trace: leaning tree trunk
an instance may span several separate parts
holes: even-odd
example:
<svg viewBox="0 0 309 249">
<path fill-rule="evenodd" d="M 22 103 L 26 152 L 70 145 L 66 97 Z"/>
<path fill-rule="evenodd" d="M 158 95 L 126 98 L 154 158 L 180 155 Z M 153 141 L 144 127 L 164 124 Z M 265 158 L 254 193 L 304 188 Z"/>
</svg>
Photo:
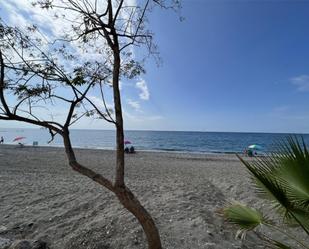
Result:
<svg viewBox="0 0 309 249">
<path fill-rule="evenodd" d="M 115 194 L 116 194 L 119 200 L 125 208 L 129 211 L 137 218 L 139 222 L 142 226 L 146 236 L 148 244 L 148 248 L 151 249 L 162 249 L 159 232 L 151 216 L 129 189 L 125 187 L 124 189 L 120 189 L 120 191 L 117 190 Z"/>
<path fill-rule="evenodd" d="M 74 151 L 72 147 L 69 135 L 69 131 L 65 130 L 62 134 L 66 153 L 69 163 L 72 169 L 85 176 L 86 176 L 99 184 L 113 192 L 118 198 L 121 204 L 130 212 L 135 216 L 143 228 L 144 233 L 145 233 L 148 245 L 148 249 L 162 249 L 160 237 L 158 230 L 151 216 L 134 195 L 125 185 L 120 187 L 113 185 L 111 181 L 105 178 L 105 177 L 82 165 L 77 161 Z"/>
</svg>

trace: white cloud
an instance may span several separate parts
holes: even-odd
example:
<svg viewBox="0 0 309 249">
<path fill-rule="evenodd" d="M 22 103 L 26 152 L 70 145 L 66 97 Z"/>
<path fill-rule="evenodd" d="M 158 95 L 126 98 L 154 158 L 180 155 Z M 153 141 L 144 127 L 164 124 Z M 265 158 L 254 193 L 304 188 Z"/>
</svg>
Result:
<svg viewBox="0 0 309 249">
<path fill-rule="evenodd" d="M 66 9 L 66 10 L 55 8 L 47 10 L 43 9 L 38 6 L 32 6 L 32 0 L 5 0 L 3 6 L 1 0 L 1 11 L 7 12 L 7 17 L 4 21 L 10 25 L 17 26 L 21 29 L 34 24 L 39 28 L 40 35 L 36 35 L 40 38 L 44 37 L 46 41 L 50 42 L 63 37 L 68 34 L 73 34 L 72 27 L 72 22 L 77 23 L 81 19 L 78 13 Z M 105 47 L 105 41 L 102 39 L 93 41 L 91 45 L 84 44 L 77 41 L 70 42 L 71 53 L 79 58 L 79 60 L 74 62 L 78 65 L 82 64 L 83 61 L 92 60 L 96 60 L 100 61 L 105 59 L 103 55 L 96 52 L 97 47 Z M 52 2 L 59 6 L 66 6 L 65 1 L 59 0 Z M 56 47 L 62 42 L 58 41 L 55 46 Z M 52 47 L 50 44 L 49 46 L 50 50 Z M 105 49 L 100 52 L 104 53 Z M 56 15 L 60 18 L 55 18 Z"/>
<path fill-rule="evenodd" d="M 125 129 L 144 130 L 148 130 L 165 129 L 163 128 L 166 123 L 163 117 L 161 116 L 152 115 L 140 114 L 136 115 L 128 112 L 129 111 L 124 110 L 123 116 L 124 120 L 124 125 Z"/>
<path fill-rule="evenodd" d="M 105 107 L 102 99 L 98 97 L 94 96 L 89 96 L 88 99 L 98 108 L 105 111 Z M 106 103 L 107 108 L 109 109 L 113 109 L 113 105 L 108 103 Z"/>
<path fill-rule="evenodd" d="M 33 23 L 46 30 L 46 31 L 50 32 L 54 35 L 63 35 L 63 29 L 66 23 L 59 19 L 57 20 L 53 17 L 56 12 L 53 10 L 48 11 L 32 5 L 32 1 L 28 0 L 7 0 L 3 5 L 3 7 L 7 12 L 9 18 L 8 20 L 9 24 L 15 25 L 21 27 L 29 26 Z M 59 15 L 59 10 L 58 13 Z"/>
<path fill-rule="evenodd" d="M 122 91 L 123 87 L 123 82 L 121 81 L 119 81 L 119 90 Z"/>
<path fill-rule="evenodd" d="M 298 91 L 303 91 L 301 92 L 309 91 L 309 75 L 301 75 L 290 79 L 291 83 L 296 86 Z"/>
<path fill-rule="evenodd" d="M 132 114 L 127 111 L 125 111 L 123 112 L 125 120 L 132 124 L 147 124 L 152 122 L 155 121 L 163 120 L 164 118 L 164 117 L 159 115 L 155 115 L 149 116 L 141 114 L 137 115 Z"/>
<path fill-rule="evenodd" d="M 127 102 L 133 109 L 137 111 L 142 111 L 140 110 L 141 108 L 140 103 L 137 101 L 133 101 L 132 99 L 128 99 Z"/>
<path fill-rule="evenodd" d="M 140 99 L 145 100 L 149 100 L 150 94 L 146 83 L 145 80 L 141 79 L 140 81 L 136 83 L 136 88 L 140 89 L 141 93 L 139 95 Z"/>
<path fill-rule="evenodd" d="M 155 115 L 157 116 L 150 116 L 146 118 L 150 121 L 155 121 L 164 119 L 164 117 L 159 115 Z"/>
<path fill-rule="evenodd" d="M 75 23 L 81 22 L 81 18 L 79 14 L 74 11 L 68 10 L 70 9 L 52 8 L 47 10 L 43 9 L 38 6 L 33 6 L 33 0 L 0 0 L 0 11 L 6 12 L 7 20 L 5 20 L 10 25 L 15 25 L 20 27 L 30 26 L 32 23 L 39 27 L 41 33 L 43 33 L 48 40 L 52 41 L 56 38 L 60 38 L 67 34 L 72 33 L 72 22 Z M 122 26 L 126 24 L 126 20 L 131 17 L 131 12 L 135 7 L 133 6 L 138 6 L 137 0 L 128 0 L 124 2 L 123 7 L 120 12 L 118 22 L 119 26 Z M 86 47 L 87 53 L 80 47 L 78 42 L 72 42 L 71 46 L 81 58 L 88 59 L 99 59 L 103 56 L 101 55 L 97 57 L 97 53 L 91 51 L 96 51 L 96 47 L 91 50 L 92 46 Z M 106 8 L 106 0 L 101 0 L 97 5 L 95 0 L 90 0 L 86 2 L 93 6 L 96 5 L 98 13 L 104 13 Z M 66 1 L 60 0 L 53 0 L 53 3 L 58 6 L 66 7 L 70 4 Z M 102 40 L 94 42 L 95 46 L 101 47 L 106 45 L 105 41 Z M 113 6 L 116 10 L 119 4 L 119 1 L 113 0 Z M 133 28 L 129 25 L 126 30 L 130 33 L 134 32 Z M 134 56 L 134 50 L 133 46 L 129 46 L 128 49 Z M 55 18 L 56 15 L 60 18 Z M 124 37 L 124 41 L 127 41 Z"/>
</svg>

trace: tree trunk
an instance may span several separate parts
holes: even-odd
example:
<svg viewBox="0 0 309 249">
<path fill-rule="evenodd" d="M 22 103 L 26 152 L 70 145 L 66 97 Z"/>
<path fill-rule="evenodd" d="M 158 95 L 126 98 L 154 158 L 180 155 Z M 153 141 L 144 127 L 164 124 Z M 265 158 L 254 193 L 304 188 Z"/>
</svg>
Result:
<svg viewBox="0 0 309 249">
<path fill-rule="evenodd" d="M 122 112 L 120 91 L 119 86 L 119 81 L 121 61 L 119 48 L 118 37 L 114 29 L 112 29 L 114 40 L 114 46 L 111 47 L 113 51 L 114 60 L 113 71 L 113 90 L 114 102 L 116 121 L 116 132 L 117 154 L 116 176 L 114 185 L 115 189 L 114 193 L 116 194 L 119 200 L 125 208 L 133 214 L 137 218 L 139 222 L 142 226 L 144 231 L 147 238 L 148 246 L 149 249 L 162 249 L 159 233 L 153 220 L 151 216 L 141 204 L 129 189 L 125 186 L 124 175 L 124 169 L 125 165 L 124 156 L 124 133 Z"/>
<path fill-rule="evenodd" d="M 117 189 L 115 193 L 120 201 L 124 207 L 134 215 L 142 226 L 147 239 L 148 245 L 148 249 L 162 249 L 162 247 L 159 233 L 157 228 L 151 216 L 134 195 L 126 186 L 125 188 Z"/>
<path fill-rule="evenodd" d="M 131 213 L 137 218 L 139 222 L 142 226 L 146 236 L 148 244 L 148 249 L 162 249 L 159 233 L 153 220 L 151 216 L 141 204 L 130 190 L 126 187 L 116 187 L 107 179 L 101 175 L 82 165 L 77 162 L 74 151 L 72 147 L 70 139 L 68 130 L 64 130 L 62 134 L 66 153 L 69 163 L 73 170 L 91 179 L 106 188 L 113 192 L 118 198 L 121 204 Z"/>
<path fill-rule="evenodd" d="M 113 90 L 114 102 L 116 121 L 116 172 L 115 183 L 116 187 L 124 188 L 125 187 L 124 178 L 124 164 L 125 166 L 124 157 L 124 134 L 121 101 L 119 86 L 120 64 L 121 62 L 119 52 L 117 48 L 115 53 L 114 51 L 114 55 L 113 78 Z"/>
</svg>

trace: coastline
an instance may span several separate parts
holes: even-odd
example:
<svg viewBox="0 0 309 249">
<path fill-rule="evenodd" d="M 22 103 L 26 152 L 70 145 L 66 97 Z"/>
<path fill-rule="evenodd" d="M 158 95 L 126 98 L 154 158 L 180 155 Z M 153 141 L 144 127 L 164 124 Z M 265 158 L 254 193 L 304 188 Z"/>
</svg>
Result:
<svg viewBox="0 0 309 249">
<path fill-rule="evenodd" d="M 260 145 L 266 153 L 272 151 L 276 141 L 279 141 L 286 138 L 285 134 L 247 133 L 242 133 L 220 132 L 216 133 L 210 132 L 204 132 L 200 133 L 194 132 L 171 132 L 149 131 L 126 131 L 125 136 L 125 140 L 129 140 L 133 144 L 137 151 L 151 151 L 185 153 L 204 153 L 225 154 L 242 153 L 249 145 L 256 144 Z M 71 137 L 72 145 L 76 148 L 98 149 L 111 150 L 115 149 L 115 135 L 113 131 L 109 130 L 72 130 Z M 7 131 L 2 133 L 0 131 L 0 136 L 4 136 L 4 142 L 9 144 L 14 145 L 13 140 L 17 137 L 24 137 L 22 142 L 31 146 L 35 140 L 40 146 L 49 147 L 63 147 L 63 142 L 61 137 L 56 135 L 51 144 L 46 143 L 50 140 L 50 135 L 46 130 L 36 129 L 27 129 L 21 130 L 11 129 L 7 129 Z M 303 135 L 306 142 L 309 146 L 309 135 Z"/>
<path fill-rule="evenodd" d="M 170 153 L 181 154 L 212 155 L 233 155 L 243 153 L 239 151 L 196 151 L 184 150 L 162 149 L 138 149 L 138 146 L 136 152 L 139 153 L 149 153 Z M 73 149 L 80 150 L 87 150 L 112 151 L 116 151 L 116 149 L 111 147 L 103 147 L 81 146 L 73 146 Z M 64 145 L 40 145 L 36 146 L 25 144 L 23 148 L 49 148 L 54 149 L 52 148 L 64 149 Z M 4 144 L 0 144 L 0 149 L 5 147 L 12 148 L 20 148 L 20 146 L 16 144 L 12 143 L 6 143 Z"/>
</svg>

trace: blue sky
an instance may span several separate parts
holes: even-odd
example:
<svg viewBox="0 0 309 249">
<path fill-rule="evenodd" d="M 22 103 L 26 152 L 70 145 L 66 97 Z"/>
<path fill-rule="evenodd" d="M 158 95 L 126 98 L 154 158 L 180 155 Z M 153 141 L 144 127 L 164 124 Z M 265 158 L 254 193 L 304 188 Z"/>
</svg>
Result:
<svg viewBox="0 0 309 249">
<path fill-rule="evenodd" d="M 152 23 L 164 62 L 162 68 L 149 67 L 146 77 L 154 102 L 162 112 L 165 117 L 173 117 L 167 123 L 169 129 L 200 130 L 239 131 L 309 132 L 309 76 L 309 35 L 308 25 L 309 21 L 309 3 L 291 2 L 256 2 L 190 1 L 184 1 L 183 13 L 186 22 L 179 23 L 173 14 L 167 13 L 155 13 Z"/>
<path fill-rule="evenodd" d="M 291 132 L 309 133 L 309 125 L 309 2 L 291 1 L 202 1 L 184 0 L 182 14 L 186 21 L 180 22 L 176 14 L 170 11 L 154 11 L 150 17 L 150 26 L 154 33 L 164 63 L 158 68 L 152 60 L 146 63 L 146 74 L 140 79 L 122 84 L 122 91 L 125 114 L 125 128 L 130 129 L 220 131 Z M 88 120 L 81 123 L 74 128 L 111 128 L 103 124 Z M 28 18 L 33 12 L 23 10 L 23 17 Z M 7 127 L 7 123 L 0 122 L 0 127 Z M 16 7 L 15 11 L 19 14 L 22 7 Z M 19 0 L 6 0 L 8 4 Z M 19 127 L 25 125 L 13 124 Z M 3 8 L 0 12 L 4 16 Z"/>
</svg>

